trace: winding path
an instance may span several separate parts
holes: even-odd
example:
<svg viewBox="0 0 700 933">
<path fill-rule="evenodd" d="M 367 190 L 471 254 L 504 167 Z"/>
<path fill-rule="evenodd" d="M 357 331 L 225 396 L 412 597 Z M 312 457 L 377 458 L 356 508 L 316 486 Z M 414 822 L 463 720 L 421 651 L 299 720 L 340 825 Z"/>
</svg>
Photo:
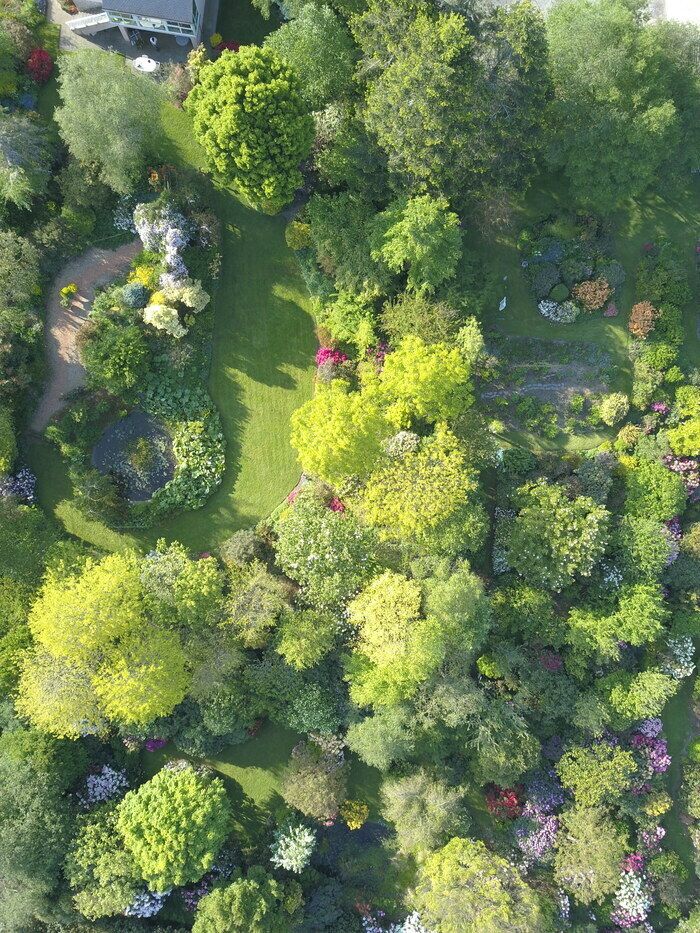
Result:
<svg viewBox="0 0 700 933">
<path fill-rule="evenodd" d="M 132 260 L 143 249 L 139 239 L 113 250 L 94 248 L 67 264 L 53 282 L 47 307 L 45 327 L 46 343 L 46 357 L 50 374 L 44 392 L 30 425 L 32 431 L 42 433 L 56 413 L 64 407 L 68 395 L 84 384 L 86 372 L 80 361 L 77 343 L 78 333 L 87 319 L 96 288 L 106 284 L 127 270 Z M 68 309 L 60 304 L 60 287 L 74 281 L 80 289 Z"/>
</svg>

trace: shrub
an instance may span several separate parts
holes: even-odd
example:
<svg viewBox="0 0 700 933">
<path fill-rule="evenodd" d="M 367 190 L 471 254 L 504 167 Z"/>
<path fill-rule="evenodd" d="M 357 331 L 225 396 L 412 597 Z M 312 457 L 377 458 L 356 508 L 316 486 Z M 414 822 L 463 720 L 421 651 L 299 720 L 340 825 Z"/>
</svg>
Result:
<svg viewBox="0 0 700 933">
<path fill-rule="evenodd" d="M 555 286 L 559 283 L 561 279 L 557 266 L 552 263 L 538 263 L 529 267 L 529 272 L 531 285 L 536 298 L 539 300 L 547 297 Z"/>
<path fill-rule="evenodd" d="M 654 330 L 656 320 L 658 313 L 649 301 L 636 303 L 632 308 L 628 324 L 628 328 L 631 334 L 637 338 L 644 339 Z"/>
<path fill-rule="evenodd" d="M 137 281 L 126 283 L 122 290 L 122 299 L 125 305 L 131 309 L 143 309 L 146 305 L 148 301 L 148 291 L 144 284 Z"/>
<path fill-rule="evenodd" d="M 312 244 L 311 235 L 311 229 L 309 224 L 298 220 L 292 220 L 287 226 L 285 230 L 285 239 L 289 248 L 296 251 L 303 249 L 310 248 Z"/>
<path fill-rule="evenodd" d="M 549 295 L 550 299 L 558 303 L 565 301 L 569 296 L 569 290 L 565 284 L 559 282 L 552 290 Z"/>
<path fill-rule="evenodd" d="M 595 279 L 582 282 L 573 286 L 572 291 L 573 296 L 583 309 L 589 312 L 600 310 L 611 296 L 612 290 L 608 282 L 605 278 L 600 277 Z"/>
<path fill-rule="evenodd" d="M 53 59 L 48 51 L 42 48 L 36 48 L 30 54 L 26 64 L 27 71 L 31 78 L 39 84 L 45 84 L 49 79 L 53 71 L 54 64 Z"/>
<path fill-rule="evenodd" d="M 603 261 L 596 264 L 596 275 L 606 280 L 613 289 L 619 288 L 626 281 L 626 274 L 623 266 L 617 260 Z"/>
<path fill-rule="evenodd" d="M 598 414 L 601 420 L 608 426 L 612 426 L 623 420 L 629 411 L 629 400 L 627 396 L 622 393 L 613 393 L 604 397 L 600 402 L 597 407 Z"/>
<path fill-rule="evenodd" d="M 4 406 L 0 406 L 0 473 L 10 473 L 17 453 L 17 447 L 13 423 L 10 411 Z"/>
</svg>

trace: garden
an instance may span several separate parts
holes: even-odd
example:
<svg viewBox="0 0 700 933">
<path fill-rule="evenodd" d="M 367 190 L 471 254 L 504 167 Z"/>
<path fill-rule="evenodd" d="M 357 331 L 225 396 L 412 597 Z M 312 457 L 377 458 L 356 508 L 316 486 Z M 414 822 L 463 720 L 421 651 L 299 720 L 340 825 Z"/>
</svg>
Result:
<svg viewBox="0 0 700 933">
<path fill-rule="evenodd" d="M 18 105 L 28 80 L 17 63 L 0 170 L 23 173 L 23 198 L 0 187 L 0 928 L 11 930 L 189 930 L 199 933 L 427 933 L 694 932 L 700 923 L 700 728 L 696 650 L 700 636 L 700 401 L 698 124 L 700 28 L 645 19 L 625 0 L 559 0 L 545 16 L 526 0 L 490 10 L 470 4 L 391 0 L 222 4 L 217 33 L 155 80 L 130 70 L 119 56 L 89 48 L 61 56 L 33 111 Z M 58 305 L 76 325 L 74 364 L 81 378 L 41 437 L 27 430 L 46 381 L 41 307 Z M 66 278 L 67 261 L 97 245 L 131 250 L 85 301 L 80 277 Z M 12 34 L 35 0 L 7 0 L 0 13 L 0 37 Z"/>
</svg>

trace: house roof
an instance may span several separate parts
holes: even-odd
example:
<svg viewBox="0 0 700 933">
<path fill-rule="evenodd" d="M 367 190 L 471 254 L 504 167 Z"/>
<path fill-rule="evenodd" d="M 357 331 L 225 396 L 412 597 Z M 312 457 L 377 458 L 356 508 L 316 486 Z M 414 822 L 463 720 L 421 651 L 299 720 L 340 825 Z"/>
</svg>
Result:
<svg viewBox="0 0 700 933">
<path fill-rule="evenodd" d="M 135 14 L 143 16 L 189 23 L 192 19 L 192 0 L 103 0 L 103 10 L 109 12 Z"/>
</svg>

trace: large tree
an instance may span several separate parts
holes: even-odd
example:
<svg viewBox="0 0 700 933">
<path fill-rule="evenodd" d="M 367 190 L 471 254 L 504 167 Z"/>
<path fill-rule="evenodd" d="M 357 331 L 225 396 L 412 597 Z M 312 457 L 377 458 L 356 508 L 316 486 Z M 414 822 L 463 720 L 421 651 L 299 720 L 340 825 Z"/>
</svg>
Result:
<svg viewBox="0 0 700 933">
<path fill-rule="evenodd" d="M 601 901 L 615 890 L 620 880 L 620 861 L 629 850 L 627 837 L 610 817 L 604 808 L 577 807 L 565 812 L 561 819 L 561 828 L 557 840 L 554 865 L 554 875 L 556 882 L 583 904 L 587 905 Z"/>
<path fill-rule="evenodd" d="M 555 161 L 563 166 L 576 202 L 609 214 L 622 200 L 640 194 L 653 179 L 660 165 L 679 143 L 679 130 L 676 106 L 659 74 L 662 69 L 661 48 L 645 30 L 640 20 L 624 0 L 564 0 L 552 8 L 546 20 L 556 95 L 552 111 L 555 136 L 553 150 Z"/>
<path fill-rule="evenodd" d="M 301 891 L 298 884 L 292 881 L 282 882 L 275 879 L 259 866 L 252 866 L 245 877 L 240 877 L 227 886 L 219 887 L 203 898 L 199 905 L 193 929 L 195 933 L 285 933 L 296 928 L 299 911 L 302 905 Z"/>
<path fill-rule="evenodd" d="M 117 825 L 126 849 L 134 859 L 140 873 L 152 891 L 163 891 L 171 887 L 197 881 L 211 868 L 218 853 L 231 830 L 231 808 L 222 780 L 201 774 L 188 766 L 180 769 L 163 769 L 136 790 L 128 793 L 118 806 Z"/>
<path fill-rule="evenodd" d="M 39 121 L 18 112 L 11 113 L 0 107 L 0 202 L 11 203 L 20 208 L 28 209 L 32 200 L 44 191 L 51 175 L 52 150 L 47 130 Z"/>
<path fill-rule="evenodd" d="M 64 141 L 73 155 L 83 164 L 99 164 L 101 179 L 118 193 L 128 193 L 136 186 L 149 159 L 156 155 L 162 134 L 160 115 L 165 97 L 163 87 L 148 77 L 138 73 L 119 55 L 94 49 L 85 49 L 62 58 L 58 77 L 61 105 L 55 112 L 55 118 Z"/>
<path fill-rule="evenodd" d="M 516 868 L 496 853 L 489 851 L 482 842 L 456 836 L 440 850 L 427 858 L 420 866 L 414 899 L 422 920 L 434 933 L 496 933 L 501 930 L 507 930 L 511 933 L 544 933 L 554 928 L 551 906 L 522 879 Z"/>
<path fill-rule="evenodd" d="M 269 213 L 275 213 L 292 199 L 302 180 L 299 165 L 310 153 L 314 132 L 312 119 L 303 98 L 300 80 L 273 49 L 246 45 L 236 53 L 224 52 L 218 60 L 202 67 L 197 83 L 187 99 L 187 106 L 193 117 L 195 135 L 203 146 L 215 170 L 255 206 Z"/>
</svg>

